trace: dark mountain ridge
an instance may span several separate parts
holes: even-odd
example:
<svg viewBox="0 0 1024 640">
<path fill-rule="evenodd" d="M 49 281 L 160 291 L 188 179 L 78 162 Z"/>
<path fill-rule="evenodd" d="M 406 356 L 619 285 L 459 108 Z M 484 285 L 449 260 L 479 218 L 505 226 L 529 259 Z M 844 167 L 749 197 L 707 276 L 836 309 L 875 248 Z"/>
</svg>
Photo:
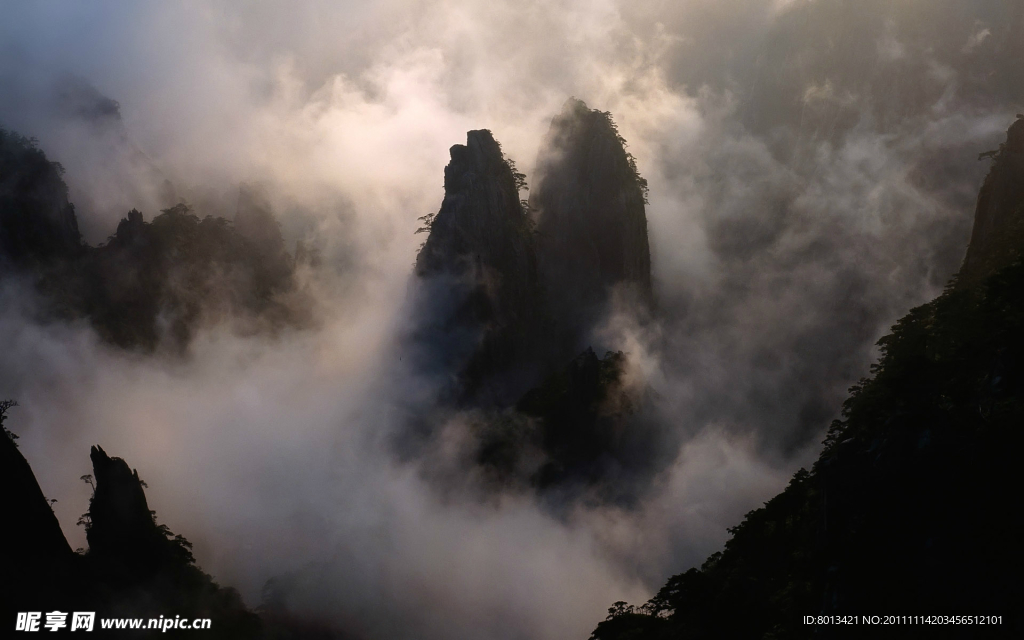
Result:
<svg viewBox="0 0 1024 640">
<path fill-rule="evenodd" d="M 733 537 L 701 566 L 673 576 L 654 598 L 640 608 L 617 603 L 593 632 L 592 640 L 684 638 L 937 637 L 1020 637 L 1024 630 L 1021 616 L 1024 518 L 1012 501 L 1024 419 L 1024 262 L 1020 258 L 1024 170 L 1018 156 L 1024 120 L 1014 122 L 979 196 L 974 233 L 961 270 L 940 297 L 907 313 L 878 344 L 882 355 L 868 377 L 854 386 L 812 469 L 797 471 L 788 487 L 729 531 Z M 804 624 L 804 615 L 856 616 L 881 614 L 918 616 L 959 615 L 1001 616 L 999 625 L 978 626 L 910 624 L 904 626 L 863 628 Z"/>
<path fill-rule="evenodd" d="M 15 269 L 33 266 L 55 258 L 75 256 L 81 251 L 81 240 L 73 206 L 68 200 L 68 190 L 61 177 L 63 169 L 59 164 L 48 161 L 44 153 L 34 146 L 33 142 L 14 133 L 0 129 L 0 275 Z"/>
<path fill-rule="evenodd" d="M 572 98 L 554 119 L 538 159 L 539 186 L 528 204 L 518 198 L 526 182 L 489 131 L 469 131 L 467 145 L 454 145 L 445 172 L 445 198 L 437 214 L 424 217 L 429 234 L 416 259 L 415 284 L 427 302 L 418 311 L 414 342 L 423 370 L 451 378 L 440 404 L 486 412 L 476 436 L 480 445 L 473 461 L 504 482 L 517 484 L 524 473 L 534 486 L 619 484 L 624 469 L 641 469 L 653 454 L 654 432 L 635 424 L 643 408 L 643 393 L 622 390 L 627 361 L 623 353 L 609 353 L 601 360 L 592 349 L 593 331 L 611 309 L 614 296 L 631 303 L 630 313 L 645 317 L 653 307 L 644 181 L 609 115 Z M 538 447 L 549 460 L 538 468 L 524 468 L 521 464 Z"/>
<path fill-rule="evenodd" d="M 518 370 L 533 385 L 591 346 L 593 328 L 608 314 L 613 295 L 621 292 L 636 314 L 648 313 L 653 305 L 650 252 L 645 211 L 646 183 L 608 113 L 590 109 L 581 101 L 571 98 L 553 120 L 537 160 L 538 183 L 525 208 L 518 193 L 527 188 L 525 178 L 505 156 L 489 131 L 470 131 L 466 145 L 454 145 L 445 172 L 445 197 L 438 214 L 425 217 L 428 236 L 417 257 L 415 271 L 420 283 L 444 281 L 452 303 L 441 311 L 439 325 L 451 334 L 456 326 L 471 334 L 468 361 L 458 373 L 464 398 L 472 404 L 511 405 L 526 389 L 520 385 L 491 384 L 491 399 L 479 395 L 479 389 L 501 373 Z"/>
<path fill-rule="evenodd" d="M 180 353 L 186 350 L 197 328 L 228 321 L 241 333 L 274 332 L 289 326 L 307 326 L 311 321 L 311 300 L 299 290 L 294 279 L 294 260 L 285 252 L 279 229 L 267 204 L 246 187 L 240 190 L 237 226 L 223 217 L 198 217 L 184 202 L 168 209 L 147 223 L 139 211 L 131 209 L 105 244 L 95 247 L 82 243 L 73 205 L 69 203 L 60 165 L 49 161 L 31 140 L 0 129 L 0 276 L 21 275 L 34 283 L 43 300 L 43 319 L 87 318 L 102 339 L 120 347 L 154 352 L 158 348 Z"/>
<path fill-rule="evenodd" d="M 516 175 L 489 130 L 469 131 L 466 145 L 454 145 L 450 150 L 451 160 L 445 169 L 445 196 L 439 212 L 428 219 L 429 234 L 416 259 L 415 274 L 422 282 L 436 283 L 445 289 L 449 304 L 436 315 L 440 326 L 427 328 L 421 334 L 464 335 L 462 348 L 452 349 L 448 339 L 427 357 L 453 361 L 461 355 L 461 362 L 453 362 L 458 388 L 452 391 L 458 401 L 480 405 L 507 404 L 520 392 L 524 380 L 536 375 L 530 370 L 537 355 L 542 310 L 532 230 L 520 201 Z"/>
<path fill-rule="evenodd" d="M 217 638 L 261 638 L 273 630 L 283 638 L 294 637 L 285 629 L 269 629 L 245 606 L 236 591 L 219 586 L 196 566 L 189 541 L 157 523 L 154 512 L 149 509 L 141 479 L 122 459 L 109 456 L 101 447 L 93 447 L 91 452 L 94 474 L 84 478 L 95 488 L 84 518 L 89 547 L 87 551 L 72 552 L 50 507 L 42 493 L 30 467 L 15 444 L 15 436 L 5 428 L 0 440 L 0 456 L 6 523 L 1 529 L 5 552 L 0 558 L 5 578 L 0 585 L 4 623 L 11 624 L 19 611 L 93 611 L 100 617 L 156 618 L 169 613 L 190 619 L 211 618 Z M 102 632 L 97 619 L 94 632 L 101 636 L 148 637 L 148 632 Z M 0 425 L 4 424 L 11 402 L 0 403 Z M 188 633 L 168 631 L 170 638 Z"/>
<path fill-rule="evenodd" d="M 1024 244 L 1024 179 L 1024 116 L 1019 116 L 1008 131 L 1007 140 L 995 150 L 980 155 L 992 157 L 992 165 L 979 194 L 971 238 L 962 267 L 956 278 L 961 285 L 976 284 L 1003 266 L 1019 258 Z"/>
<path fill-rule="evenodd" d="M 557 347 L 562 359 L 571 357 L 589 345 L 592 330 L 609 312 L 613 295 L 619 294 L 632 313 L 644 314 L 650 311 L 654 301 L 651 274 L 651 259 L 645 210 L 647 183 L 638 173 L 635 160 L 629 153 L 609 113 L 590 109 L 580 100 L 570 99 L 553 119 L 537 161 L 535 185 L 529 200 L 530 211 L 537 224 L 537 254 L 546 295 L 546 304 L 553 319 Z"/>
</svg>

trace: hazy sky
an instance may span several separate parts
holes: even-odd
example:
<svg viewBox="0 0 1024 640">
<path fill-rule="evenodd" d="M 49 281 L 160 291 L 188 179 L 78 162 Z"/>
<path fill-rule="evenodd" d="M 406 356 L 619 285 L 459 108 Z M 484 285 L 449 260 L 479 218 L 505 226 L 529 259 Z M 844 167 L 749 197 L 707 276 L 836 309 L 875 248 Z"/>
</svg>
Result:
<svg viewBox="0 0 1024 640">
<path fill-rule="evenodd" d="M 48 156 L 63 163 L 85 237 L 101 243 L 132 206 L 151 219 L 172 195 L 193 202 L 200 214 L 232 216 L 240 182 L 264 183 L 290 241 L 313 238 L 324 247 L 330 265 L 310 282 L 320 301 L 321 328 L 268 339 L 235 337 L 226 326 L 203 331 L 186 360 L 132 355 L 102 345 L 84 323 L 41 326 L 30 321 L 32 300 L 16 282 L 0 290 L 0 396 L 19 399 L 9 421 L 74 547 L 85 543 L 76 521 L 87 505 L 88 446 L 98 443 L 138 468 L 160 520 L 195 543 L 200 565 L 255 604 L 267 578 L 290 574 L 297 608 L 323 612 L 365 638 L 585 638 L 614 600 L 646 600 L 667 576 L 696 564 L 725 541 L 725 529 L 784 486 L 790 473 L 811 460 L 849 385 L 868 372 L 873 343 L 897 317 L 936 294 L 958 266 L 969 236 L 974 197 L 987 166 L 974 158 L 997 145 L 1022 100 L 1016 57 L 1024 40 L 1019 2 L 776 0 L 652 2 L 384 2 L 223 3 L 32 3 L 4 5 L 0 29 L 0 125 L 37 138 Z M 489 128 L 529 178 L 547 122 L 569 95 L 612 113 L 650 185 L 649 219 L 656 293 L 665 318 L 642 330 L 613 316 L 596 340 L 624 350 L 655 390 L 676 462 L 658 476 L 635 510 L 579 506 L 556 516 L 522 492 L 479 498 L 467 473 L 467 491 L 441 495 L 423 477 L 419 463 L 398 464 L 385 443 L 404 411 L 429 397 L 436 383 L 401 369 L 398 336 L 410 321 L 409 279 L 419 237 L 416 218 L 439 207 L 447 150 L 471 129 Z M 81 115 L 88 86 L 120 104 L 120 119 Z M 458 450 L 466 433 L 454 418 L 431 464 Z"/>
</svg>

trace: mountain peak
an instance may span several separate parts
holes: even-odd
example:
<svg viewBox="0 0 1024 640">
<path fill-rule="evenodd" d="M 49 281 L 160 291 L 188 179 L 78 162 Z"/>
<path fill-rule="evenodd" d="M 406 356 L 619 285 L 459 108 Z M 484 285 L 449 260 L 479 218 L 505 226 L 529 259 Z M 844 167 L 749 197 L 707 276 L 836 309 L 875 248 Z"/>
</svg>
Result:
<svg viewBox="0 0 1024 640">
<path fill-rule="evenodd" d="M 142 560 L 152 560 L 154 549 L 166 543 L 153 518 L 137 471 L 130 468 L 122 458 L 109 456 L 99 445 L 91 447 L 90 456 L 94 468 L 95 490 L 89 509 L 90 524 L 87 530 L 87 538 L 91 552 L 100 556 L 117 559 L 133 569 L 144 572 L 153 568 L 140 566 Z"/>
<path fill-rule="evenodd" d="M 1024 114 L 1018 114 L 1014 123 L 1009 127 L 1005 151 L 1012 153 L 1019 153 L 1024 152 Z"/>
<path fill-rule="evenodd" d="M 981 155 L 993 158 L 992 166 L 979 194 L 971 238 L 962 267 L 957 277 L 958 283 L 965 285 L 979 282 L 989 275 L 1020 258 L 1020 247 L 1024 245 L 1024 211 L 1019 204 L 1024 201 L 1024 119 L 1018 118 L 1009 126 L 1006 142 L 1000 145 L 998 149 Z"/>
<path fill-rule="evenodd" d="M 445 171 L 445 193 L 470 189 L 474 181 L 486 176 L 498 183 L 506 182 L 504 173 L 510 172 L 503 156 L 500 145 L 488 129 L 468 131 L 466 145 L 457 144 L 450 147 L 450 162 Z"/>
<path fill-rule="evenodd" d="M 530 199 L 530 209 L 537 222 L 539 267 L 544 285 L 550 296 L 549 305 L 553 315 L 562 320 L 561 341 L 567 356 L 578 352 L 587 345 L 591 329 L 607 313 L 614 295 L 625 294 L 636 309 L 653 307 L 650 254 L 645 206 L 646 182 L 637 171 L 635 160 L 627 151 L 610 113 L 588 108 L 583 101 L 571 97 L 553 119 L 537 161 L 537 175 Z"/>
<path fill-rule="evenodd" d="M 513 397 L 520 391 L 518 384 L 494 383 L 495 377 L 518 376 L 513 372 L 529 360 L 525 355 L 531 348 L 539 300 L 534 243 L 528 219 L 521 206 L 516 175 L 490 130 L 474 130 L 467 133 L 467 143 L 450 147 L 450 161 L 444 172 L 445 197 L 438 212 L 425 217 L 428 236 L 416 259 L 416 273 L 424 287 L 437 289 L 431 296 L 424 314 L 436 319 L 436 327 L 425 329 L 422 337 L 442 351 L 443 361 L 457 361 L 459 388 L 454 394 L 463 399 L 475 398 L 486 403 Z M 451 335 L 463 336 L 454 346 Z"/>
</svg>

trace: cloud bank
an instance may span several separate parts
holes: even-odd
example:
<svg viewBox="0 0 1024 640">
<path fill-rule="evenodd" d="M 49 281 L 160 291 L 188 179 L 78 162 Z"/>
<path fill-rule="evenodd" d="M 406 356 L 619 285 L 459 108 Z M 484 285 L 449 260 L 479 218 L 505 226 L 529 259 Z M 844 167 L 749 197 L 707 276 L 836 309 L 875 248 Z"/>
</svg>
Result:
<svg viewBox="0 0 1024 640">
<path fill-rule="evenodd" d="M 874 341 L 902 312 L 932 297 L 958 266 L 967 241 L 975 192 L 986 169 L 975 154 L 994 147 L 1021 101 L 1013 59 L 1024 40 L 1021 12 L 1008 2 L 958 3 L 775 1 L 653 3 L 639 7 L 617 2 L 392 2 L 240 7 L 230 3 L 44 4 L 9 7 L 0 34 L 0 124 L 38 140 L 51 159 L 62 162 L 86 239 L 101 243 L 132 206 L 151 216 L 183 197 L 204 214 L 232 216 L 240 182 L 263 184 L 289 241 L 314 241 L 328 263 L 313 285 L 322 304 L 319 329 L 251 340 L 215 328 L 199 336 L 186 360 L 141 357 L 102 346 L 85 324 L 37 324 L 25 286 L 7 282 L 0 307 L 0 395 L 20 400 L 11 423 L 74 547 L 85 539 L 74 523 L 86 504 L 87 449 L 96 442 L 139 469 L 161 519 L 194 542 L 200 565 L 256 603 L 268 578 L 291 580 L 289 607 L 331 619 L 359 637 L 583 638 L 614 600 L 643 601 L 666 576 L 699 562 L 725 539 L 725 529 L 784 486 L 788 474 L 808 461 L 850 384 L 867 371 Z M 526 494 L 437 493 L 414 462 L 397 462 L 385 441 L 406 414 L 435 390 L 436 381 L 408 372 L 396 337 L 408 322 L 408 283 L 418 241 L 416 218 L 438 208 L 447 149 L 470 129 L 489 128 L 528 177 L 550 118 L 570 94 L 612 113 L 650 185 L 649 226 L 660 321 L 641 329 L 613 315 L 595 341 L 624 350 L 654 389 L 672 463 L 630 510 L 581 505 L 555 514 Z M 92 110 L 102 96 L 117 100 L 116 108 Z"/>
</svg>

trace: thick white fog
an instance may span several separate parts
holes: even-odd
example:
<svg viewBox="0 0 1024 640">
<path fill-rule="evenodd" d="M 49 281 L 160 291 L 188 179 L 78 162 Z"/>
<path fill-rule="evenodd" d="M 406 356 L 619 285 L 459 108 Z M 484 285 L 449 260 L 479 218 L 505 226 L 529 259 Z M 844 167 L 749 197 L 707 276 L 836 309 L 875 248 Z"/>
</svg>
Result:
<svg viewBox="0 0 1024 640">
<path fill-rule="evenodd" d="M 986 168 L 975 156 L 999 143 L 1021 97 L 1003 89 L 1022 18 L 1013 3 L 869 2 L 774 0 L 654 2 L 386 2 L 221 3 L 33 3 L 0 8 L 0 126 L 36 138 L 48 157 L 62 163 L 85 240 L 102 243 L 132 206 L 149 218 L 183 198 L 200 214 L 232 217 L 240 183 L 264 185 L 289 243 L 314 240 L 324 251 L 325 267 L 302 275 L 317 300 L 317 327 L 266 337 L 239 336 L 223 325 L 201 332 L 186 357 L 132 354 L 101 343 L 86 323 L 37 323 L 25 283 L 7 282 L 0 294 L 0 397 L 18 399 L 9 423 L 73 546 L 86 544 L 77 518 L 88 506 L 89 445 L 98 444 L 138 469 L 159 520 L 194 543 L 198 564 L 255 605 L 268 578 L 293 576 L 297 609 L 317 612 L 361 637 L 585 638 L 615 600 L 644 601 L 670 576 L 703 561 L 727 539 L 726 529 L 784 487 L 791 473 L 810 463 L 849 386 L 868 371 L 874 342 L 902 313 L 934 296 L 958 266 L 968 240 L 974 198 Z M 654 390 L 674 463 L 658 474 L 635 508 L 579 505 L 553 512 L 522 490 L 481 497 L 467 473 L 465 491 L 437 492 L 415 461 L 398 462 L 387 443 L 405 412 L 431 396 L 438 382 L 406 370 L 399 338 L 410 320 L 409 283 L 418 245 L 417 218 L 439 207 L 448 149 L 471 129 L 488 128 L 529 179 L 549 119 L 571 95 L 612 114 L 651 189 L 648 214 L 660 322 L 641 330 L 613 316 L 598 339 L 625 352 Z M 120 117 L 81 113 L 92 93 L 118 101 Z M 455 423 L 442 444 L 457 449 L 462 432 Z"/>
</svg>

